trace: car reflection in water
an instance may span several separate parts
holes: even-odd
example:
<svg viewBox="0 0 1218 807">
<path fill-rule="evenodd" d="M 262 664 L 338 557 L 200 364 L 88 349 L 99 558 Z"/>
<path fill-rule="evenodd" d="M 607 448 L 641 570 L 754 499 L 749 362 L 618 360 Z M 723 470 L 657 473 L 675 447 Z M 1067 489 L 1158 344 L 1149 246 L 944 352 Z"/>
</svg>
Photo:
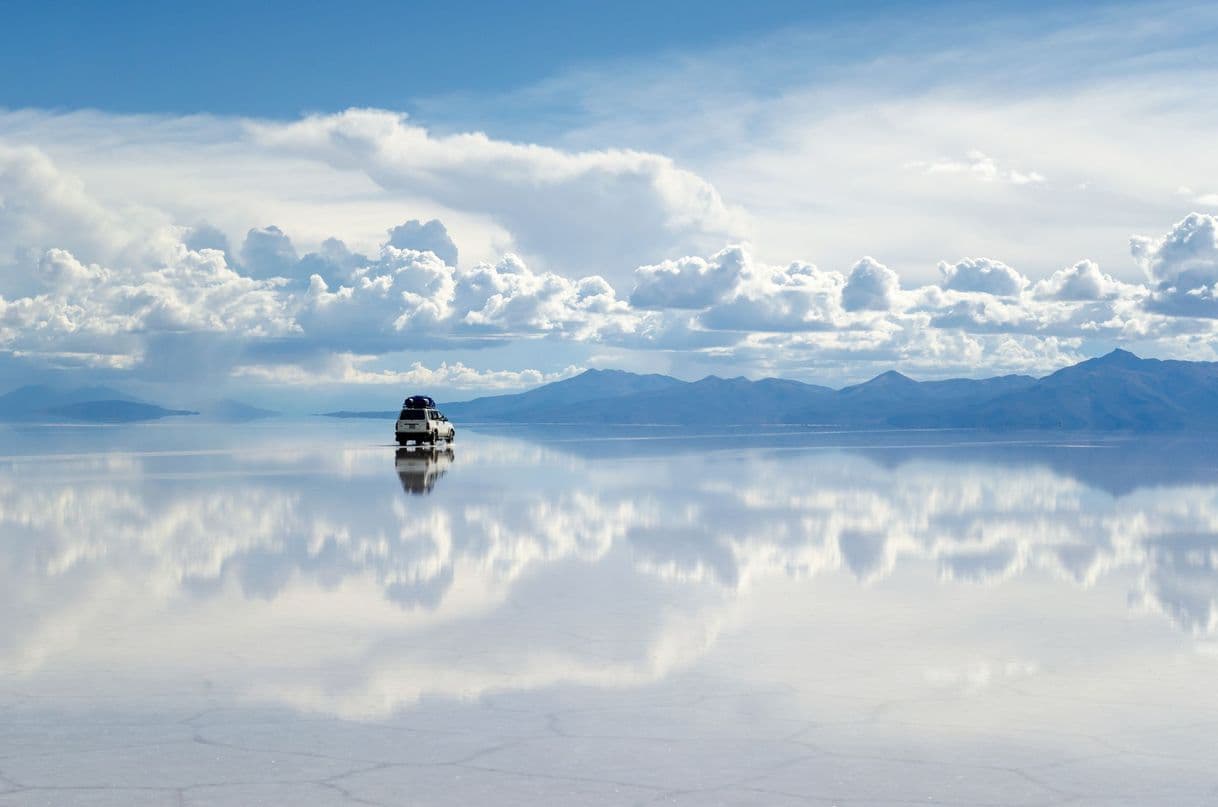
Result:
<svg viewBox="0 0 1218 807">
<path fill-rule="evenodd" d="M 431 447 L 401 447 L 396 450 L 395 467 L 405 493 L 422 495 L 432 492 L 437 480 L 446 473 L 454 458 L 453 448 L 449 447 L 442 450 Z"/>
</svg>

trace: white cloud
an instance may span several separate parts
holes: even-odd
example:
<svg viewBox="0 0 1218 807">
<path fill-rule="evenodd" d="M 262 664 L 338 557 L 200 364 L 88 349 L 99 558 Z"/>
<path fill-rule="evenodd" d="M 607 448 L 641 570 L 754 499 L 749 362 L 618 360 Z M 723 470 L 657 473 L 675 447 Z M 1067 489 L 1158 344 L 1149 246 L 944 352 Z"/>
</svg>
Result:
<svg viewBox="0 0 1218 807">
<path fill-rule="evenodd" d="M 599 325 L 614 318 L 629 315 L 626 304 L 618 300 L 612 285 L 597 275 L 574 280 L 555 273 L 533 273 L 517 256 L 509 255 L 495 264 L 480 264 L 469 270 L 458 270 L 455 294 L 462 312 L 457 329 L 501 334 L 559 333 L 576 339 L 594 338 Z"/>
<path fill-rule="evenodd" d="M 727 297 L 703 311 L 697 319 L 706 329 L 740 331 L 780 331 L 831 330 L 845 325 L 840 302 L 842 291 L 843 279 L 839 273 L 822 271 L 810 264 L 796 262 L 782 268 L 753 262 L 750 257 L 744 263 L 749 269 L 738 277 L 735 287 Z"/>
<path fill-rule="evenodd" d="M 1151 281 L 1152 293 L 1148 307 L 1159 312 L 1187 316 L 1218 317 L 1218 216 L 1194 213 L 1175 224 L 1170 232 L 1160 239 L 1136 236 L 1130 240 L 1131 253 Z"/>
<path fill-rule="evenodd" d="M 842 306 L 849 311 L 867 310 L 886 311 L 892 307 L 895 295 L 899 290 L 899 276 L 887 267 L 870 257 L 864 257 L 853 266 L 842 290 Z"/>
<path fill-rule="evenodd" d="M 259 278 L 282 277 L 291 277 L 299 259 L 296 251 L 289 238 L 279 227 L 273 225 L 249 230 L 241 249 L 240 259 L 242 267 L 249 276 Z"/>
<path fill-rule="evenodd" d="M 940 265 L 940 283 L 917 286 L 870 257 L 854 262 L 847 276 L 800 261 L 773 265 L 741 245 L 630 266 L 634 284 L 628 299 L 605 277 L 538 268 L 515 253 L 459 266 L 456 240 L 439 220 L 414 220 L 389 228 L 370 257 L 331 235 L 301 257 L 291 231 L 274 225 L 248 228 L 237 256 L 224 233 L 200 223 L 180 227 L 163 211 L 105 205 L 37 150 L 6 150 L 7 173 L 0 174 L 0 196 L 13 215 L 3 219 L 3 237 L 12 251 L 0 283 L 0 349 L 23 368 L 92 366 L 158 381 L 177 377 L 303 380 L 311 372 L 340 384 L 375 383 L 407 370 L 364 357 L 393 356 L 399 362 L 408 350 L 459 350 L 428 361 L 475 366 L 467 351 L 530 342 L 528 365 L 545 374 L 588 361 L 594 346 L 630 361 L 649 362 L 639 351 L 659 351 L 672 369 L 721 368 L 728 372 L 791 374 L 813 381 L 864 375 L 893 366 L 934 375 L 1019 368 L 1043 372 L 1079 357 L 1083 342 L 1150 347 L 1160 354 L 1212 359 L 1218 258 L 1212 216 L 1193 213 L 1160 239 L 1134 238 L 1133 253 L 1151 280 L 1151 288 L 1119 281 L 1086 259 L 1035 282 L 1001 261 L 977 257 Z M 395 117 L 392 142 L 407 135 Z M 78 250 L 56 245 L 58 232 Z M 530 374 L 504 380 L 528 383 Z M 540 165 L 561 159 L 549 152 Z"/>
<path fill-rule="evenodd" d="M 290 124 L 251 122 L 248 127 L 255 140 L 272 148 L 324 161 L 343 170 L 362 171 L 387 190 L 426 194 L 443 205 L 488 216 L 505 227 L 517 249 L 549 266 L 571 272 L 605 274 L 623 281 L 631 267 L 647 262 L 653 255 L 704 248 L 742 234 L 747 225 L 742 212 L 726 205 L 711 183 L 660 155 L 621 149 L 572 152 L 537 145 L 502 142 L 479 132 L 439 136 L 407 121 L 406 116 L 380 110 L 354 109 L 333 115 L 311 116 Z"/>
<path fill-rule="evenodd" d="M 1154 230 L 1187 210 L 1171 189 L 1218 176 L 1218 154 L 1209 146 L 1218 115 L 1210 99 L 1218 68 L 1218 56 L 1203 56 L 1146 3 L 1115 8 L 1076 7 L 1054 15 L 956 15 L 913 28 L 899 15 L 868 19 L 866 24 L 821 24 L 662 59 L 654 57 L 556 78 L 511 97 L 518 117 L 570 102 L 578 127 L 563 140 L 579 144 L 630 142 L 698 167 L 728 199 L 753 213 L 752 240 L 762 261 L 782 262 L 799 255 L 824 266 L 848 266 L 863 253 L 899 268 L 907 287 L 932 280 L 936 261 L 947 256 L 993 255 L 1037 278 L 1052 272 L 1068 257 L 1090 256 L 1121 281 L 1137 278 L 1124 245 L 1129 233 Z M 1218 12 L 1195 4 L 1178 8 L 1197 32 L 1214 32 Z M 968 152 L 975 149 L 993 159 L 995 180 L 975 179 Z M 957 164 L 956 172 L 925 173 L 934 162 Z M 833 69 L 825 71 L 811 54 L 833 54 Z"/>
<path fill-rule="evenodd" d="M 440 324 L 451 316 L 455 282 L 452 269 L 430 253 L 423 253 L 386 246 L 377 260 L 355 270 L 351 281 L 332 288 L 321 275 L 312 274 L 297 315 L 305 334 L 320 344 L 339 350 L 355 347 L 384 351 L 409 347 L 406 335 L 414 335 L 419 341 L 444 339 Z"/>
<path fill-rule="evenodd" d="M 245 365 L 235 368 L 234 375 L 267 383 L 297 386 L 321 386 L 333 384 L 380 385 L 429 389 L 438 388 L 473 391 L 522 389 L 564 379 L 580 373 L 584 368 L 572 366 L 551 374 L 532 369 L 516 370 L 479 370 L 457 362 L 443 362 L 432 369 L 414 361 L 407 370 L 377 369 L 368 367 L 379 359 L 375 356 L 346 353 L 329 354 L 312 364 Z"/>
<path fill-rule="evenodd" d="M 1136 288 L 1130 284 L 1123 283 L 1102 272 L 1095 262 L 1084 259 L 1073 266 L 1060 269 L 1051 276 L 1035 284 L 1034 293 L 1039 297 L 1068 301 L 1095 301 L 1117 298 L 1133 292 Z"/>
<path fill-rule="evenodd" d="M 575 280 L 553 273 L 534 273 L 519 257 L 509 254 L 495 264 L 482 263 L 466 269 L 446 265 L 434 253 L 400 249 L 386 244 L 379 259 L 354 271 L 352 281 L 333 288 L 319 275 L 313 275 L 297 316 L 306 336 L 324 346 L 360 348 L 384 352 L 413 346 L 455 344 L 461 341 L 494 341 L 552 335 L 576 341 L 596 340 L 602 328 L 630 330 L 631 315 L 626 304 L 618 300 L 610 284 L 596 276 Z"/>
<path fill-rule="evenodd" d="M 983 182 L 999 182 L 1015 185 L 1039 184 L 1045 182 L 1047 178 L 1035 171 L 1022 171 L 1000 166 L 995 159 L 978 150 L 969 150 L 963 160 L 946 159 L 933 161 L 912 161 L 906 166 L 928 175 L 945 174 L 962 174 Z"/>
<path fill-rule="evenodd" d="M 1008 301 L 985 294 L 956 298 L 945 298 L 940 306 L 936 309 L 930 323 L 934 327 L 942 329 L 955 329 L 971 332 L 1029 332 L 1039 330 L 1041 323 L 1038 319 L 1036 310 L 1020 301 Z"/>
<path fill-rule="evenodd" d="M 1205 193 L 1201 193 L 1194 191 L 1191 187 L 1182 185 L 1176 191 L 1177 196 L 1189 197 L 1194 204 L 1205 207 L 1218 207 L 1218 193 L 1209 192 Z"/>
<path fill-rule="evenodd" d="M 388 245 L 402 249 L 411 249 L 419 251 L 430 251 L 450 266 L 456 266 L 458 262 L 458 249 L 442 222 L 436 219 L 423 222 L 415 220 L 408 221 L 391 229 L 389 233 Z"/>
<path fill-rule="evenodd" d="M 965 258 L 954 264 L 940 261 L 939 270 L 942 277 L 941 286 L 946 289 L 965 292 L 979 292 L 999 296 L 1017 296 L 1028 284 L 1028 278 L 998 260 Z"/>
<path fill-rule="evenodd" d="M 12 261 L 29 268 L 47 249 L 58 248 L 84 254 L 94 261 L 121 260 L 138 263 L 157 253 L 174 240 L 165 227 L 169 220 L 153 211 L 128 207 L 115 209 L 102 204 L 90 195 L 78 178 L 60 170 L 42 150 L 29 146 L 10 147 L 0 140 L 0 266 Z M 31 292 L 31 273 L 0 272 L 0 293 Z"/>
<path fill-rule="evenodd" d="M 656 264 L 641 266 L 634 270 L 634 288 L 630 297 L 630 304 L 639 308 L 671 308 L 698 309 L 708 307 L 723 298 L 749 269 L 747 263 L 749 256 L 743 247 L 728 247 L 707 260 L 696 256 L 689 256 Z"/>
<path fill-rule="evenodd" d="M 278 290 L 280 281 L 257 281 L 237 274 L 227 266 L 221 253 L 210 250 L 195 253 L 180 245 L 157 267 L 146 270 L 112 270 L 93 264 L 86 265 L 66 250 L 50 249 L 38 264 L 46 288 L 37 294 L 13 299 L 0 298 L 0 342 L 9 350 L 31 355 L 119 357 L 122 367 L 138 362 L 153 340 L 165 335 L 192 333 L 251 339 L 286 336 L 298 331 Z M 99 364 L 116 363 L 103 357 Z"/>
</svg>

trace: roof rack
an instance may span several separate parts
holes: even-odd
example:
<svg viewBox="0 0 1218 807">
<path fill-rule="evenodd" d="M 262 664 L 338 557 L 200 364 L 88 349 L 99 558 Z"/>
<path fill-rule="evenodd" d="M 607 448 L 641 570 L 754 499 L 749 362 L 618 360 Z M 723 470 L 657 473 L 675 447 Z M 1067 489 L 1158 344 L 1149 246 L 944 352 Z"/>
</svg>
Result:
<svg viewBox="0 0 1218 807">
<path fill-rule="evenodd" d="M 403 404 L 403 408 L 412 409 L 432 409 L 436 407 L 434 399 L 429 396 L 421 395 L 415 395 L 406 398 Z"/>
</svg>

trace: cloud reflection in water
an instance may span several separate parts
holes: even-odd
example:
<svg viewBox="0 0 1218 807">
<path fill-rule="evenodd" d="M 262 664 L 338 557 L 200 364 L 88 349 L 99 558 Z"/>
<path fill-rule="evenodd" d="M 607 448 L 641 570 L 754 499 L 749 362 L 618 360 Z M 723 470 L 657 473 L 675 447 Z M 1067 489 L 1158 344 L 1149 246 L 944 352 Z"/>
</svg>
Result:
<svg viewBox="0 0 1218 807">
<path fill-rule="evenodd" d="M 1197 456 L 1157 442 L 1063 446 L 724 446 L 712 443 L 628 451 L 599 445 L 478 437 L 450 452 L 399 451 L 326 442 L 287 451 L 273 440 L 231 451 L 150 455 L 113 453 L 11 460 L 0 466 L 0 606 L 0 661 L 29 687 L 58 676 L 91 678 L 95 668 L 122 670 L 95 685 L 116 691 L 208 679 L 234 695 L 346 715 L 377 715 L 432 695 L 460 697 L 565 684 L 613 687 L 644 685 L 733 650 L 742 631 L 779 655 L 786 639 L 765 627 L 827 612 L 864 640 L 898 612 L 916 629 L 954 624 L 946 601 L 998 607 L 975 589 L 1004 591 L 1002 608 L 1026 599 L 1034 613 L 1054 619 L 1053 600 L 1090 603 L 1110 620 L 1163 613 L 1183 637 L 1218 634 L 1218 482 Z M 1043 665 L 1017 647 L 988 659 L 973 658 L 962 634 L 956 645 L 919 661 L 925 686 L 968 686 L 1032 674 Z"/>
</svg>

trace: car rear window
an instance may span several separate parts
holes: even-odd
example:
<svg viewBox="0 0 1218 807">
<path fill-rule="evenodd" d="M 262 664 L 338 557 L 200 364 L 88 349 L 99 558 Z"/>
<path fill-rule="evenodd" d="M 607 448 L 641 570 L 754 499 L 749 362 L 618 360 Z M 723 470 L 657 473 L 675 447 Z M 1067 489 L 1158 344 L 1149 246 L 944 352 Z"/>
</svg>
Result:
<svg viewBox="0 0 1218 807">
<path fill-rule="evenodd" d="M 404 420 L 424 420 L 426 411 L 421 409 L 403 409 L 399 419 Z"/>
</svg>

